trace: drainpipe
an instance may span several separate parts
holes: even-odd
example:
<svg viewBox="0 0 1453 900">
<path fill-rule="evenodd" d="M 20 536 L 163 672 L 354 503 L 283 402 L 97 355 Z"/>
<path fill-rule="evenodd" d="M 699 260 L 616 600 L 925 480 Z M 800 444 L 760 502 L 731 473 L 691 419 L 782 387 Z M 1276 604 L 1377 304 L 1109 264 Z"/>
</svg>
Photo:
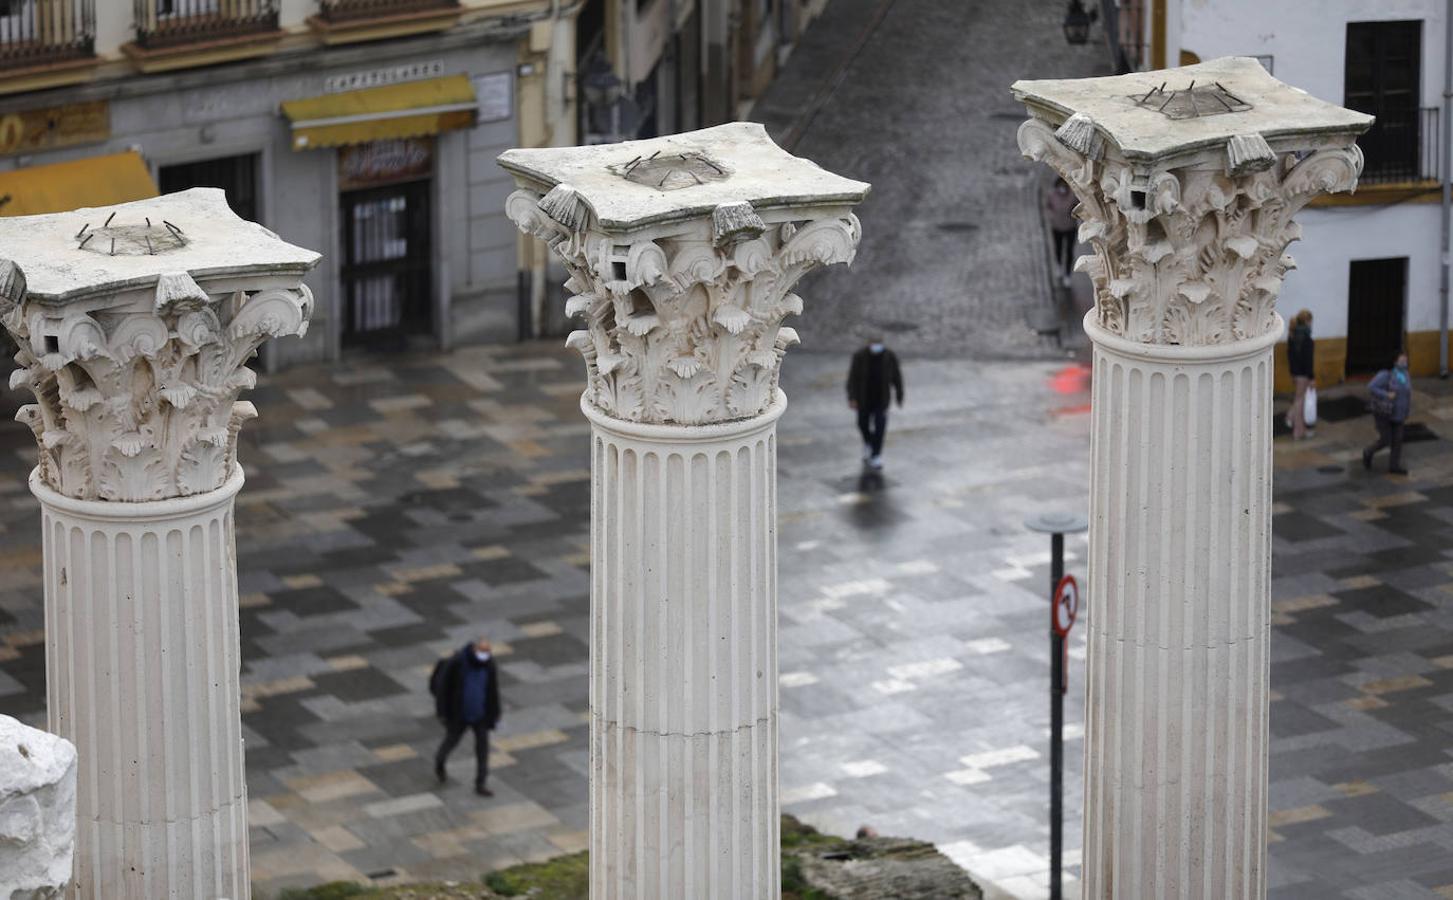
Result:
<svg viewBox="0 0 1453 900">
<path fill-rule="evenodd" d="M 1453 183 L 1450 179 L 1449 153 L 1453 146 L 1453 0 L 1448 0 L 1445 10 L 1444 82 L 1442 112 L 1442 141 L 1439 160 L 1442 188 L 1440 299 L 1439 320 L 1439 378 L 1447 378 L 1449 373 L 1449 302 L 1450 280 L 1450 239 L 1453 235 Z"/>
</svg>

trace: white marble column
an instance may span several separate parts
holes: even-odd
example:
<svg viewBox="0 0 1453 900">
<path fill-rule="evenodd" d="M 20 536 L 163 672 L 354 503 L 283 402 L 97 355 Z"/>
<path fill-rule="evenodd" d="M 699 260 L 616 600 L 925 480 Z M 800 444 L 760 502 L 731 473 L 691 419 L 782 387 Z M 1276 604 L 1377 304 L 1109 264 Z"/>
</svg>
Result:
<svg viewBox="0 0 1453 900">
<path fill-rule="evenodd" d="M 781 393 L 765 414 L 744 421 L 686 429 L 621 422 L 582 404 L 593 425 L 592 645 L 601 649 L 592 655 L 592 882 L 604 888 L 598 897 L 770 897 L 778 873 L 775 426 L 786 404 Z"/>
<path fill-rule="evenodd" d="M 581 408 L 592 424 L 591 759 L 591 896 L 597 900 L 775 900 L 780 894 L 777 744 L 775 425 L 787 403 L 777 384 L 783 353 L 798 337 L 781 322 L 803 308 L 791 287 L 813 267 L 852 261 L 860 230 L 850 211 L 869 189 L 784 153 L 754 124 L 738 123 L 666 138 L 597 147 L 511 151 L 500 158 L 520 186 L 506 207 L 516 225 L 553 246 L 571 273 L 569 312 L 585 320 L 568 342 L 585 356 L 588 381 Z"/>
<path fill-rule="evenodd" d="M 40 457 L 29 484 L 42 506 L 49 725 L 77 746 L 77 833 L 72 897 L 94 900 L 249 898 L 246 785 L 240 719 L 240 653 L 233 504 L 244 478 L 235 456 L 238 430 L 257 411 L 236 396 L 256 379 L 245 363 L 267 337 L 305 333 L 313 300 L 300 278 L 319 258 L 230 213 L 219 190 L 195 190 L 107 209 L 0 221 L 0 244 L 11 258 L 0 261 L 0 318 L 20 345 L 12 387 L 28 388 L 37 399 L 16 415 L 35 431 Z"/>
<path fill-rule="evenodd" d="M 1016 83 L 1014 90 L 1034 115 L 1018 133 L 1022 151 L 1059 171 L 1079 197 L 1080 235 L 1095 251 L 1078 262 L 1095 284 L 1096 304 L 1083 323 L 1095 347 L 1092 402 L 1083 890 L 1085 900 L 1238 900 L 1266 897 L 1273 348 L 1285 330 L 1274 303 L 1293 261 L 1284 251 L 1300 234 L 1291 216 L 1317 194 L 1355 189 L 1362 158 L 1352 140 L 1370 121 L 1275 82 L 1254 60 L 1240 59 L 1107 79 Z"/>
<path fill-rule="evenodd" d="M 1132 343 L 1087 320 L 1085 327 L 1095 343 L 1091 455 L 1088 655 L 1084 859 L 1085 897 L 1253 898 L 1266 893 L 1267 738 L 1271 537 L 1271 352 L 1281 328 L 1251 340 L 1205 348 Z"/>
</svg>

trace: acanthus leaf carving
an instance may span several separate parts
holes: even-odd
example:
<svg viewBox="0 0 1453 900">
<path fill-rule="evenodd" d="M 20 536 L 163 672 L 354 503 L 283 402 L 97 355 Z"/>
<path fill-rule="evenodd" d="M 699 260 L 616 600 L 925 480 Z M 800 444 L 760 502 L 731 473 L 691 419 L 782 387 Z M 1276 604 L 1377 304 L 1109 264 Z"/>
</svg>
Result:
<svg viewBox="0 0 1453 900">
<path fill-rule="evenodd" d="M 759 415 L 773 401 L 784 351 L 798 337 L 781 323 L 784 317 L 802 312 L 802 299 L 789 290 L 803 274 L 817 267 L 852 261 L 860 238 L 860 224 L 851 213 L 770 223 L 748 204 L 722 204 L 705 217 L 652 231 L 650 239 L 603 233 L 586 216 L 568 238 L 559 219 L 542 213 L 543 199 L 523 189 L 507 200 L 506 212 L 521 231 L 546 239 L 568 268 L 566 314 L 584 319 L 584 327 L 572 333 L 565 343 L 583 354 L 587 369 L 587 399 L 607 414 L 630 421 L 699 425 Z"/>
<path fill-rule="evenodd" d="M 115 501 L 144 501 L 204 492 L 221 487 L 236 466 L 236 436 L 242 422 L 256 414 L 251 403 L 236 400 L 238 393 L 255 385 L 256 375 L 244 365 L 265 338 L 305 332 L 313 300 L 305 286 L 207 296 L 185 272 L 160 277 L 154 296 L 143 306 L 122 299 L 67 311 L 24 300 L 17 316 L 7 324 L 20 345 L 10 386 L 27 388 L 36 398 L 16 416 L 36 433 L 40 476 L 48 486 L 69 497 Z"/>
<path fill-rule="evenodd" d="M 1141 169 L 1111 154 L 1091 153 L 1085 122 L 1063 128 L 1059 137 L 1045 122 L 1032 118 L 1020 126 L 1019 143 L 1024 156 L 1047 163 L 1065 179 L 1080 201 L 1075 214 L 1081 218 L 1080 238 L 1091 245 L 1095 256 L 1082 258 L 1076 268 L 1089 274 L 1094 285 L 1098 325 L 1110 332 L 1136 342 L 1197 346 L 1246 340 L 1266 333 L 1276 323 L 1275 304 L 1282 278 L 1291 267 L 1284 249 L 1302 235 L 1292 216 L 1318 194 L 1354 190 L 1362 167 L 1362 152 L 1354 145 L 1315 151 L 1299 161 L 1290 151 L 1274 155 L 1260 135 L 1241 136 L 1226 143 L 1223 165 L 1208 165 L 1201 157 L 1171 169 Z"/>
</svg>

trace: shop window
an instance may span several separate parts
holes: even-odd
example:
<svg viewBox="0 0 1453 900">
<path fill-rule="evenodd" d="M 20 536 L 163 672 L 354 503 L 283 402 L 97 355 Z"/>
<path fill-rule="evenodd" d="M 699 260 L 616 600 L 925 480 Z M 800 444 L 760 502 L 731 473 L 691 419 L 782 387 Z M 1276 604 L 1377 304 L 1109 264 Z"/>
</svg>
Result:
<svg viewBox="0 0 1453 900">
<path fill-rule="evenodd" d="M 258 221 L 259 213 L 257 183 L 259 154 L 242 155 L 160 167 L 158 175 L 158 187 L 163 194 L 198 187 L 212 187 L 224 189 L 229 207 L 240 217 L 249 221 Z"/>
</svg>

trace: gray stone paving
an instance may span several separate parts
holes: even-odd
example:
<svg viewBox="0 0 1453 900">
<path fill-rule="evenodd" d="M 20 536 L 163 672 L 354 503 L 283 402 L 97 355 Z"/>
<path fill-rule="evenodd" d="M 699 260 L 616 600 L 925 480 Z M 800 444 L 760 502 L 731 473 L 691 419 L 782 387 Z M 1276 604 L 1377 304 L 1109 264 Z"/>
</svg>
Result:
<svg viewBox="0 0 1453 900">
<path fill-rule="evenodd" d="M 457 877 L 582 847 L 586 822 L 587 429 L 575 406 L 580 363 L 561 349 L 530 345 L 304 369 L 267 380 L 254 396 L 263 416 L 242 434 L 249 482 L 239 500 L 238 529 L 243 605 L 244 705 L 254 862 L 260 893 L 330 879 Z M 905 359 L 909 407 L 893 413 L 883 480 L 863 479 L 841 390 L 842 357 L 789 354 L 783 379 L 792 402 L 781 427 L 781 778 L 785 808 L 828 830 L 849 834 L 861 824 L 936 842 L 969 870 L 1021 898 L 1044 896 L 1047 829 L 1047 541 L 1020 528 L 1026 510 L 1062 498 L 1083 503 L 1087 428 L 1085 371 L 1074 365 Z M 1365 417 L 1324 425 L 1315 441 L 1277 446 L 1271 897 L 1448 897 L 1453 888 L 1453 453 L 1444 439 L 1408 445 L 1411 480 L 1362 472 L 1355 455 L 1369 428 Z M 38 512 L 23 483 L 34 456 L 27 430 L 5 421 L 0 435 L 0 711 L 44 724 Z M 494 746 L 493 801 L 469 793 L 466 753 L 454 758 L 454 784 L 436 788 L 425 761 L 438 737 L 424 686 L 431 661 L 483 627 L 498 638 L 507 714 Z M 1066 841 L 1077 863 L 1083 641 L 1072 641 Z M 1418 384 L 1417 415 L 1437 432 L 1453 433 L 1453 394 L 1435 382 Z M 1071 541 L 1069 570 L 1083 574 L 1083 543 Z"/>
<path fill-rule="evenodd" d="M 1015 79 L 1105 74 L 1105 51 L 1097 36 L 1084 47 L 1068 47 L 1060 29 L 1066 5 L 1056 0 L 834 0 L 804 36 L 781 74 L 751 112 L 773 135 L 833 172 L 873 183 L 874 191 L 858 211 L 865 233 L 856 264 L 808 275 L 798 293 L 812 301 L 797 326 L 807 348 L 852 350 L 874 330 L 884 330 L 901 349 L 920 353 L 963 354 L 976 358 L 1042 358 L 1045 348 L 1025 326 L 1032 307 L 1050 306 L 1037 202 L 1045 171 L 1020 156 L 1015 135 L 1024 115 L 1007 90 Z"/>
</svg>

